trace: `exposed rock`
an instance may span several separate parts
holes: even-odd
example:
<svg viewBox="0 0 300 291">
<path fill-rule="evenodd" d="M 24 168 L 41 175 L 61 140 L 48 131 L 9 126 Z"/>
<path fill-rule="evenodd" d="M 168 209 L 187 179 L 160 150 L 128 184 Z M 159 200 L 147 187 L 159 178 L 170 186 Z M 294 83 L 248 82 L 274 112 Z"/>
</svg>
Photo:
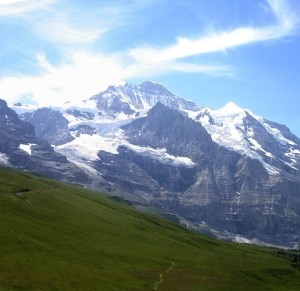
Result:
<svg viewBox="0 0 300 291">
<path fill-rule="evenodd" d="M 78 137 L 82 134 L 86 134 L 91 135 L 97 134 L 97 130 L 94 128 L 88 125 L 81 125 L 74 128 L 70 129 L 70 131 L 75 133 L 76 137 Z"/>
<path fill-rule="evenodd" d="M 291 246 L 300 239 L 300 140 L 284 126 L 264 119 L 230 102 L 220 109 L 205 108 L 175 95 L 162 85 L 149 81 L 137 86 L 128 84 L 116 87 L 111 86 L 106 90 L 79 104 L 70 104 L 59 109 L 62 115 L 69 120 L 69 130 L 76 139 L 71 142 L 61 139 L 62 144 L 54 148 L 84 169 L 93 179 L 92 187 L 99 190 L 104 190 L 123 199 L 128 200 L 141 209 L 150 205 L 160 208 L 164 212 L 189 226 L 214 233 L 235 235 L 278 245 Z M 20 136 L 8 139 L 4 136 L 8 129 L 0 137 L 0 147 L 5 149 L 0 156 L 0 162 L 8 164 L 8 156 L 15 165 L 29 164 L 35 155 L 44 160 L 42 164 L 52 161 L 59 164 L 66 162 L 62 156 L 51 157 L 49 146 L 23 136 L 33 135 L 33 127 L 27 123 L 20 124 L 16 117 L 14 123 L 2 115 L 4 125 L 11 122 L 15 125 L 14 129 Z M 34 113 L 21 104 L 15 108 L 27 120 L 31 120 Z M 54 136 L 60 132 L 56 129 L 45 125 L 40 130 L 48 128 L 43 137 Z M 62 132 L 67 132 L 68 123 L 59 114 L 54 116 L 62 125 Z M 15 159 L 13 155 L 7 155 L 9 147 L 22 154 Z M 25 145 L 20 148 L 21 139 Z"/>
<path fill-rule="evenodd" d="M 6 101 L 0 100 L 0 152 L 6 155 L 9 159 L 10 165 L 22 169 L 27 170 L 53 178 L 69 182 L 75 182 L 83 185 L 90 183 L 90 179 L 84 172 L 68 161 L 66 157 L 55 152 L 51 146 L 46 141 L 42 140 L 35 136 L 35 130 L 33 125 L 28 122 L 20 120 L 15 112 L 7 107 Z"/>
<path fill-rule="evenodd" d="M 35 135 L 41 139 L 48 141 L 51 145 L 58 145 L 63 144 L 69 142 L 74 139 L 70 133 L 68 129 L 68 120 L 58 111 L 48 108 L 42 108 L 35 111 L 32 115 L 28 122 L 32 123 L 35 127 Z"/>
<path fill-rule="evenodd" d="M 124 146 L 118 148 L 119 155 L 100 153 L 100 160 L 96 164 L 97 170 L 108 180 L 118 185 L 129 192 L 146 196 L 151 202 L 179 215 L 186 220 L 199 225 L 204 222 L 212 228 L 220 231 L 224 230 L 242 235 L 249 238 L 255 238 L 280 245 L 288 245 L 293 240 L 299 239 L 300 222 L 299 218 L 300 210 L 299 192 L 300 180 L 295 177 L 293 181 L 281 176 L 270 176 L 262 164 L 257 160 L 236 153 L 214 143 L 204 128 L 200 124 L 161 104 L 157 104 L 149 112 L 146 118 L 141 118 L 122 127 L 128 140 L 132 144 L 154 148 L 166 148 L 168 153 L 178 156 L 186 156 L 192 159 L 197 165 L 191 168 L 165 165 L 149 157 L 144 157 Z"/>
<path fill-rule="evenodd" d="M 93 120 L 95 116 L 94 115 L 93 113 L 87 111 L 83 111 L 76 109 L 68 109 L 66 112 L 69 114 L 75 116 L 73 117 L 81 118 L 89 120 Z"/>
</svg>

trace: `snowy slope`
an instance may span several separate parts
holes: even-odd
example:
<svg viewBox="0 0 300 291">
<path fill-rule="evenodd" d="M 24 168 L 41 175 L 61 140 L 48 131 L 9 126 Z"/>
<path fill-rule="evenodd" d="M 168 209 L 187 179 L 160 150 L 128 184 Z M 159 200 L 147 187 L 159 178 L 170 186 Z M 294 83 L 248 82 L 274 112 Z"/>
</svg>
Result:
<svg viewBox="0 0 300 291">
<path fill-rule="evenodd" d="M 99 111 L 104 109 L 105 113 L 110 112 L 117 113 L 122 112 L 128 115 L 147 111 L 159 102 L 173 109 L 196 111 L 201 109 L 202 107 L 175 95 L 172 93 L 164 86 L 154 82 L 148 81 L 138 85 L 126 84 L 123 86 L 110 86 L 107 90 L 92 97 L 91 100 L 96 100 Z"/>
<path fill-rule="evenodd" d="M 76 139 L 68 144 L 57 147 L 56 150 L 70 158 L 74 154 L 82 160 L 92 161 L 98 159 L 97 152 L 104 151 L 115 154 L 118 154 L 117 147 L 123 145 L 127 147 L 143 156 L 148 156 L 161 162 L 177 165 L 193 166 L 193 162 L 189 159 L 185 157 L 175 157 L 170 155 L 163 149 L 153 149 L 149 147 L 137 147 L 127 142 L 120 129 L 121 126 L 141 117 L 146 116 L 147 112 L 158 102 L 173 108 L 187 110 L 192 110 L 196 111 L 202 108 L 202 107 L 175 95 L 170 92 L 162 85 L 148 81 L 138 86 L 129 84 L 117 87 L 111 86 L 104 92 L 98 94 L 78 104 L 67 103 L 65 108 L 58 108 L 69 121 L 69 128 L 74 130 L 72 133 Z M 97 134 L 90 135 L 86 134 L 77 135 L 75 130 L 81 126 L 88 126 L 96 130 Z"/>
<path fill-rule="evenodd" d="M 120 130 L 121 126 L 139 118 L 146 116 L 148 111 L 158 102 L 179 111 L 202 124 L 215 142 L 220 145 L 261 162 L 270 174 L 277 175 L 285 166 L 298 172 L 300 163 L 300 140 L 296 137 L 285 127 L 266 120 L 247 109 L 243 109 L 230 102 L 222 108 L 216 110 L 197 105 L 173 94 L 163 85 L 148 81 L 138 85 L 127 84 L 117 87 L 111 86 L 105 91 L 93 96 L 89 99 L 78 103 L 68 102 L 62 107 L 51 108 L 58 111 L 68 120 L 68 128 L 75 140 L 55 147 L 55 150 L 67 156 L 69 160 L 77 160 L 83 163 L 98 160 L 98 151 L 104 151 L 118 155 L 117 147 L 123 145 L 128 147 L 142 155 L 148 155 L 155 159 L 170 163 L 174 162 L 188 166 L 193 165 L 193 161 L 185 160 L 185 157 L 171 157 L 162 149 L 142 148 L 138 149 L 128 143 Z M 24 117 L 38 108 L 27 105 L 25 106 L 14 106 L 13 108 L 19 115 Z"/>
<path fill-rule="evenodd" d="M 278 174 L 280 170 L 272 161 L 280 159 L 278 164 L 283 163 L 293 169 L 298 170 L 300 158 L 299 143 L 295 142 L 296 137 L 294 136 L 293 140 L 288 138 L 274 125 L 261 117 L 256 115 L 249 110 L 240 108 L 236 104 L 229 102 L 222 108 L 215 110 L 207 108 L 201 110 L 196 117 L 194 112 L 192 117 L 201 123 L 209 133 L 214 141 L 220 145 L 244 155 L 248 156 L 251 158 L 259 160 L 264 166 L 268 170 L 269 174 Z"/>
<path fill-rule="evenodd" d="M 99 151 L 103 151 L 114 154 L 118 154 L 118 146 L 125 146 L 142 156 L 149 157 L 162 163 L 178 166 L 194 167 L 193 161 L 186 157 L 176 157 L 171 155 L 164 149 L 154 149 L 150 147 L 140 147 L 129 143 L 122 134 L 121 126 L 139 118 L 146 116 L 147 112 L 158 102 L 172 108 L 184 112 L 198 112 L 203 107 L 175 95 L 168 91 L 166 87 L 157 83 L 148 81 L 138 86 L 129 84 L 117 87 L 111 86 L 105 91 L 91 97 L 90 99 L 75 103 L 71 102 L 65 103 L 63 107 L 52 107 L 51 109 L 58 111 L 68 120 L 68 128 L 74 140 L 54 147 L 56 151 L 66 156 L 69 160 L 93 171 L 90 167 L 91 162 L 99 159 L 98 155 Z M 37 109 L 35 106 L 20 105 L 12 107 L 19 115 L 25 119 Z M 24 147 L 23 150 L 29 150 Z"/>
</svg>

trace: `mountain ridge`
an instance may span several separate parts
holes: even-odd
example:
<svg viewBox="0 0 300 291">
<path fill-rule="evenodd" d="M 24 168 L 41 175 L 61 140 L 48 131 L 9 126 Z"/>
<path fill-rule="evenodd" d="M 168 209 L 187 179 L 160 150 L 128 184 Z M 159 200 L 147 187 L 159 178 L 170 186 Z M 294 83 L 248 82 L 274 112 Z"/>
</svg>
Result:
<svg viewBox="0 0 300 291">
<path fill-rule="evenodd" d="M 46 175 L 50 177 L 70 182 L 72 181 L 85 184 L 89 182 L 90 178 L 79 168 L 68 161 L 66 157 L 54 151 L 48 142 L 35 136 L 35 129 L 33 125 L 27 121 L 21 121 L 16 113 L 8 107 L 6 102 L 0 99 L 0 151 L 2 155 L 2 159 L 4 166 L 11 166 L 35 172 Z"/>
<path fill-rule="evenodd" d="M 49 139 L 58 136 L 72 136 L 72 140 L 54 146 L 54 150 L 83 169 L 93 182 L 86 186 L 106 191 L 145 206 L 154 204 L 167 212 L 174 213 L 178 216 L 178 220 L 202 229 L 208 227 L 223 233 L 230 232 L 252 239 L 256 239 L 279 245 L 293 245 L 300 237 L 300 207 L 299 194 L 300 145 L 299 140 L 287 127 L 267 120 L 230 102 L 220 109 L 215 110 L 195 104 L 173 94 L 162 85 L 151 82 L 146 82 L 140 85 L 111 86 L 106 90 L 76 105 L 68 104 L 61 108 L 52 107 L 44 117 L 45 128 L 49 128 Z M 26 106 L 14 106 L 20 117 L 33 122 L 34 110 L 26 110 Z M 68 123 L 60 122 L 61 126 L 53 127 L 53 116 L 57 116 L 57 120 L 63 120 Z M 281 225 L 290 225 L 285 231 Z"/>
</svg>

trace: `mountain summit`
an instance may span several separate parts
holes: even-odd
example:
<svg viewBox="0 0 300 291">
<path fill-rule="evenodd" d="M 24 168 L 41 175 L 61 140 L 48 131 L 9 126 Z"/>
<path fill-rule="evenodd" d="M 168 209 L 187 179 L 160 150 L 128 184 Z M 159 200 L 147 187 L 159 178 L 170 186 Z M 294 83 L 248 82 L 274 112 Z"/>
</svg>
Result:
<svg viewBox="0 0 300 291">
<path fill-rule="evenodd" d="M 190 227 L 219 236 L 256 242 L 261 242 L 292 247 L 300 240 L 300 140 L 286 127 L 258 116 L 249 110 L 240 108 L 231 102 L 216 110 L 198 105 L 172 94 L 165 86 L 148 81 L 138 85 L 126 84 L 122 86 L 111 86 L 105 91 L 93 96 L 77 105 L 68 102 L 64 107 L 30 110 L 23 106 L 13 106 L 21 119 L 31 122 L 35 127 L 36 138 L 44 139 L 53 145 L 54 151 L 82 169 L 91 180 L 84 185 L 94 189 L 100 189 L 129 201 L 137 207 L 155 206 L 161 209 L 169 217 Z M 0 161 L 6 161 L 3 149 Z M 39 122 L 42 111 L 43 123 Z"/>
<path fill-rule="evenodd" d="M 171 108 L 179 110 L 179 109 L 196 111 L 202 108 L 201 107 L 192 102 L 179 97 L 168 91 L 166 87 L 160 84 L 149 81 L 147 81 L 138 86 L 127 84 L 118 87 L 110 86 L 107 90 L 92 97 L 91 99 L 96 101 L 98 110 L 112 113 L 113 114 L 123 113 L 128 115 L 137 113 L 142 110 L 148 110 L 159 102 Z"/>
</svg>

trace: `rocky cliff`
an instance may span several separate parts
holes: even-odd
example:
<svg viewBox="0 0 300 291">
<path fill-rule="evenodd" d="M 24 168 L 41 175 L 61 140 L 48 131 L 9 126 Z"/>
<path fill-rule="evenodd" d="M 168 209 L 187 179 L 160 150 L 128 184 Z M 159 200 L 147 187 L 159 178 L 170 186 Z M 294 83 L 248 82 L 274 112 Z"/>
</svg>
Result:
<svg viewBox="0 0 300 291">
<path fill-rule="evenodd" d="M 78 183 L 84 185 L 90 183 L 90 178 L 80 169 L 68 161 L 66 157 L 54 151 L 50 144 L 43 140 L 35 136 L 35 127 L 30 123 L 25 121 L 21 121 L 16 113 L 8 107 L 5 101 L 0 100 L 0 151 L 2 158 L 0 161 L 2 165 L 11 166 L 30 171 L 64 181 Z"/>
</svg>

